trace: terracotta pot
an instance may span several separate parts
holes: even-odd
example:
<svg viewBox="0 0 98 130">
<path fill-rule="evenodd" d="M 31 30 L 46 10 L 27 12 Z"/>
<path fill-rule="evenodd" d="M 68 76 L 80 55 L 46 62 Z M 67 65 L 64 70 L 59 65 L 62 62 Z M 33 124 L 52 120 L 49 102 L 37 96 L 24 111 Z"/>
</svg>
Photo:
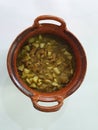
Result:
<svg viewBox="0 0 98 130">
<path fill-rule="evenodd" d="M 33 26 L 30 27 L 25 30 L 20 34 L 18 36 L 14 41 L 11 46 L 8 53 L 7 62 L 7 66 L 9 74 L 11 78 L 14 83 L 19 89 L 20 90 L 31 99 L 33 104 L 35 108 L 41 111 L 48 112 L 58 111 L 63 104 L 63 100 L 69 96 L 78 89 L 84 78 L 86 70 L 86 58 L 84 50 L 79 41 L 71 32 L 67 30 L 65 22 L 60 18 L 54 16 L 46 15 L 42 15 L 44 16 L 40 16 L 35 19 Z M 39 34 L 48 34 L 46 33 L 53 35 L 51 34 L 58 36 L 63 39 L 67 41 L 69 45 L 72 49 L 75 57 L 76 66 L 75 67 L 75 71 L 73 76 L 70 82 L 63 88 L 57 91 L 48 93 L 42 92 L 32 89 L 25 84 L 21 79 L 19 76 L 16 65 L 16 61 L 19 49 L 21 48 L 25 40 L 29 38 L 31 36 Z M 43 106 L 39 104 L 39 101 L 44 102 L 58 102 L 58 104 L 57 105 L 49 106 Z M 41 20 L 53 20 L 60 23 L 60 25 L 49 23 L 41 23 L 40 24 Z"/>
</svg>

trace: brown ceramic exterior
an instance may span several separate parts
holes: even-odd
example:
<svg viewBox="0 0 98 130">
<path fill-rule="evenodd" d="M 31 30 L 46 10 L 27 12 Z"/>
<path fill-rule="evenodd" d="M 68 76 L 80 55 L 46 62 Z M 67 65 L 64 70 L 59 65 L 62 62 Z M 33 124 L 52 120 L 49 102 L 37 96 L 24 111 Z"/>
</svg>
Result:
<svg viewBox="0 0 98 130">
<path fill-rule="evenodd" d="M 67 97 L 69 96 L 78 89 L 84 78 L 86 70 L 86 58 L 84 50 L 79 41 L 71 32 L 67 30 L 65 22 L 60 18 L 54 16 L 46 15 L 42 15 L 44 16 L 40 16 L 35 19 L 33 26 L 32 26 L 28 28 L 19 35 L 18 36 L 12 44 L 9 50 L 7 60 L 7 66 L 9 74 L 12 80 L 17 87 L 26 95 L 31 98 L 33 105 L 35 108 L 41 111 L 48 112 L 58 111 L 63 104 L 63 100 Z M 76 66 L 73 78 L 72 79 L 68 84 L 67 86 L 57 91 L 49 93 L 42 92 L 32 89 L 25 84 L 21 79 L 18 74 L 17 68 L 16 65 L 16 59 L 20 48 L 23 44 L 25 40 L 31 36 L 39 34 L 43 34 L 45 33 L 54 34 L 68 41 L 69 44 L 72 48 L 75 58 Z M 58 102 L 58 104 L 53 106 L 43 106 L 39 105 L 38 101 L 45 102 Z M 41 20 L 53 20 L 59 22 L 61 25 L 52 24 L 48 23 L 40 23 Z"/>
</svg>

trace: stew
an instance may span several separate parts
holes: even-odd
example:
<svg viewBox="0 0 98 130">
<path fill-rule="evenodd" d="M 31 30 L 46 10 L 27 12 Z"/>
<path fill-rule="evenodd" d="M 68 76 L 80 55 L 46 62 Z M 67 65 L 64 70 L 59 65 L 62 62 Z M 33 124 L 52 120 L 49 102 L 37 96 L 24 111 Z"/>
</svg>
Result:
<svg viewBox="0 0 98 130">
<path fill-rule="evenodd" d="M 71 49 L 68 45 L 66 41 L 64 41 L 59 38 L 55 38 L 55 36 L 46 35 L 42 34 L 42 35 L 33 36 L 26 40 L 24 44 L 20 50 L 18 54 L 17 61 L 17 69 L 19 74 L 21 78 L 30 88 L 35 89 L 42 92 L 52 92 L 60 89 L 66 86 L 66 84 L 68 84 L 72 77 L 74 73 L 75 63 L 74 57 Z"/>
</svg>

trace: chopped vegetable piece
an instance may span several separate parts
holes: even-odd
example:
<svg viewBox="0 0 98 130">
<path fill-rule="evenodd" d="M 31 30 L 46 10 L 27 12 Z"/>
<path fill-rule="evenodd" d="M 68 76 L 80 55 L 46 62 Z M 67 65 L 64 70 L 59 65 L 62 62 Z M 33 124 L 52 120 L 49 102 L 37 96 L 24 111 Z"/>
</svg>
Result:
<svg viewBox="0 0 98 130">
<path fill-rule="evenodd" d="M 29 43 L 33 43 L 35 41 L 35 37 L 34 39 L 33 37 L 28 40 Z"/>
<path fill-rule="evenodd" d="M 29 45 L 26 45 L 25 48 L 26 51 L 30 51 L 30 49 Z"/>
<path fill-rule="evenodd" d="M 46 43 L 40 43 L 40 48 L 44 48 L 45 44 Z"/>
<path fill-rule="evenodd" d="M 37 83 L 38 77 L 39 76 L 34 76 L 33 79 L 34 82 Z"/>
<path fill-rule="evenodd" d="M 24 73 L 28 74 L 30 71 L 29 69 L 25 68 L 24 69 Z"/>
<path fill-rule="evenodd" d="M 19 66 L 18 69 L 18 70 L 23 71 L 24 69 L 24 65 L 23 64 Z"/>
<path fill-rule="evenodd" d="M 36 84 L 34 83 L 33 83 L 29 86 L 32 88 L 37 88 Z"/>
<path fill-rule="evenodd" d="M 48 56 L 51 56 L 52 54 L 52 52 L 48 51 Z"/>
<path fill-rule="evenodd" d="M 51 84 L 54 86 L 58 86 L 58 83 L 54 82 Z"/>
<path fill-rule="evenodd" d="M 53 69 L 56 74 L 60 74 L 60 72 L 58 68 L 56 67 Z"/>
</svg>

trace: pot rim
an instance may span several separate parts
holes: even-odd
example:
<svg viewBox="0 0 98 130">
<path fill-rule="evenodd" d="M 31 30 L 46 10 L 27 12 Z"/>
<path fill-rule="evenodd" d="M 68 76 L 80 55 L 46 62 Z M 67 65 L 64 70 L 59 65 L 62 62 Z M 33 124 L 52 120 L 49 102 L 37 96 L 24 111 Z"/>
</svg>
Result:
<svg viewBox="0 0 98 130">
<path fill-rule="evenodd" d="M 76 60 L 77 67 L 78 71 L 76 72 L 75 70 L 75 73 L 72 79 L 66 86 L 66 87 L 63 88 L 54 92 L 48 93 L 44 92 L 40 92 L 32 89 L 26 86 L 28 85 L 24 84 L 22 80 L 20 80 L 18 73 L 16 70 L 17 70 L 14 60 L 17 61 L 15 60 L 17 56 L 16 54 L 18 53 L 19 45 L 23 46 L 22 45 L 21 43 L 23 43 L 27 38 L 31 36 L 35 33 L 36 33 L 36 30 L 31 32 L 30 31 L 28 35 L 27 33 L 25 38 L 24 36 L 24 39 L 20 42 L 18 42 L 21 36 L 22 35 L 27 31 L 31 29 L 33 27 L 29 28 L 22 32 L 15 40 L 9 50 L 8 56 L 7 59 L 7 65 L 10 76 L 12 80 L 18 88 L 20 88 L 26 95 L 30 96 L 38 94 L 40 94 L 40 96 L 51 97 L 51 95 L 58 95 L 62 96 L 62 94 L 64 98 L 68 96 L 74 92 L 80 85 L 83 79 L 85 74 L 86 68 L 86 58 L 83 47 L 82 47 L 80 43 L 77 39 L 72 33 L 67 30 L 66 29 L 67 36 L 72 36 L 70 37 L 73 39 L 71 39 L 68 37 L 67 40 L 71 40 L 71 41 L 72 44 L 75 45 L 74 43 L 75 41 L 77 45 L 76 47 L 78 47 L 74 49 L 76 49 L 74 52 L 74 54 L 76 50 L 76 53 L 78 53 L 78 55 L 76 54 L 75 53 L 75 58 L 78 59 L 78 61 Z M 41 25 L 41 29 L 45 27 L 46 26 L 50 26 L 50 24 L 46 24 L 42 26 Z M 70 93 L 66 95 L 65 92 Z M 84 74 L 82 70 L 82 69 L 84 69 Z M 24 85 L 25 87 L 25 89 L 24 90 L 23 88 Z M 78 84 L 78 85 L 76 88 L 75 86 Z M 13 58 L 13 62 L 12 64 L 12 60 Z M 77 77 L 78 79 L 78 82 L 77 79 L 76 81 Z M 27 92 L 28 91 L 30 91 L 29 93 Z M 74 42 L 73 42 L 72 40 L 74 40 Z M 82 76 L 79 75 L 83 74 L 82 75 Z M 79 79 L 79 78 L 83 78 L 81 79 Z M 65 36 L 65 31 L 64 34 Z M 73 87 L 68 87 L 71 86 Z M 26 91 L 25 90 L 26 89 L 27 90 L 27 91 Z M 70 91 L 72 92 L 67 92 Z M 17 45 L 17 49 L 16 47 Z M 81 57 L 81 61 L 80 59 Z M 83 67 L 82 65 L 83 63 Z M 15 67 L 15 71 L 14 69 Z M 38 29 L 37 30 L 38 32 Z M 56 31 L 57 33 L 57 30 Z M 77 55 L 77 58 L 76 57 Z"/>
</svg>

